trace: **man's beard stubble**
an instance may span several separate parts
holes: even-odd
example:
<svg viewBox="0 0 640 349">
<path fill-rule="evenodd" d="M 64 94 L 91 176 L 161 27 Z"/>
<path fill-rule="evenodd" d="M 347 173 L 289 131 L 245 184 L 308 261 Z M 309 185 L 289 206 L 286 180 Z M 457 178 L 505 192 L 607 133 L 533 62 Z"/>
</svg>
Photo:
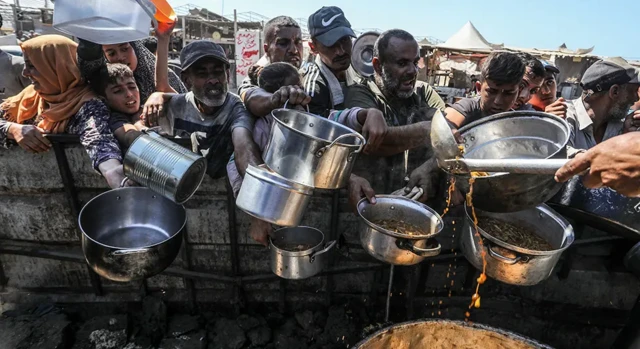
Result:
<svg viewBox="0 0 640 349">
<path fill-rule="evenodd" d="M 203 104 L 209 107 L 218 107 L 224 104 L 228 93 L 228 86 L 224 84 L 221 84 L 220 92 L 215 94 L 217 96 L 210 96 L 206 93 L 207 87 L 201 89 L 193 88 L 193 92 L 196 99 Z"/>
<path fill-rule="evenodd" d="M 406 99 L 412 96 L 413 91 L 399 91 L 400 83 L 401 85 L 400 79 L 395 77 L 388 73 L 383 64 L 381 75 L 375 73 L 375 81 L 378 86 L 386 95 L 395 97 L 401 99 Z"/>
</svg>

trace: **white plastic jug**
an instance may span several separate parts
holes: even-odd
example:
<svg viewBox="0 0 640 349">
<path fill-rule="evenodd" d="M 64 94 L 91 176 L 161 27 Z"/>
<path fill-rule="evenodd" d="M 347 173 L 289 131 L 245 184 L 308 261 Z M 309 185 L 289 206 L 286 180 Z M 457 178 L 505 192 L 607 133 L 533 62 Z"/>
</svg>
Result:
<svg viewBox="0 0 640 349">
<path fill-rule="evenodd" d="M 54 10 L 53 27 L 61 31 L 76 37 L 99 44 L 114 44 L 139 40 L 149 36 L 151 25 L 155 11 L 155 6 L 148 0 L 56 0 Z"/>
</svg>

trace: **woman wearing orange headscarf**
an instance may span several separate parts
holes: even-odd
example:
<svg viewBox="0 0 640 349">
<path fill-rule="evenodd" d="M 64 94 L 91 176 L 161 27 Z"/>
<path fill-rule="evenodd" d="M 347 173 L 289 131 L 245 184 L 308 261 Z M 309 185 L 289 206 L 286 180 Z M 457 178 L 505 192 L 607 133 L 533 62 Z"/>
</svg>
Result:
<svg viewBox="0 0 640 349">
<path fill-rule="evenodd" d="M 101 172 L 111 187 L 118 187 L 124 176 L 121 163 L 121 153 L 117 142 L 108 127 L 110 111 L 94 94 L 81 77 L 76 58 L 77 44 L 65 37 L 57 35 L 44 35 L 24 42 L 21 46 L 24 54 L 25 66 L 23 75 L 31 80 L 32 84 L 17 95 L 6 99 L 0 106 L 0 144 L 8 145 L 13 141 L 26 150 L 33 153 L 48 151 L 52 144 L 43 135 L 49 133 L 66 133 L 79 135 L 82 144 L 89 154 L 95 169 Z"/>
</svg>

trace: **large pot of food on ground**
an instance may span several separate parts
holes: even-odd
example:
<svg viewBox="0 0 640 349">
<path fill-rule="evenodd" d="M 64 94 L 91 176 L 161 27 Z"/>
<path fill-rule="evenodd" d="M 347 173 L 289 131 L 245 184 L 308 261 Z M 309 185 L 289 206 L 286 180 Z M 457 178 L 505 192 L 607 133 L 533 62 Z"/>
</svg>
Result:
<svg viewBox="0 0 640 349">
<path fill-rule="evenodd" d="M 470 324 L 459 321 L 437 320 L 424 320 L 402 323 L 380 330 L 357 344 L 354 348 L 363 349 L 445 349 L 466 348 L 517 349 L 552 349 L 550 347 L 512 332 L 479 324 Z"/>
<path fill-rule="evenodd" d="M 89 201 L 82 209 L 79 216 L 79 225 L 82 232 L 82 248 L 87 262 L 96 273 L 103 277 L 114 281 L 125 282 L 147 278 L 162 272 L 174 261 L 181 247 L 183 230 L 186 224 L 186 210 L 181 206 L 147 188 L 139 187 L 129 187 L 112 190 L 101 194 Z"/>
<path fill-rule="evenodd" d="M 376 204 L 372 206 L 366 198 L 359 202 L 357 208 L 360 217 L 359 230 L 360 238 L 362 246 L 370 255 L 379 260 L 394 265 L 412 265 L 422 262 L 425 258 L 435 256 L 440 253 L 441 247 L 439 243 L 433 239 L 443 228 L 442 218 L 433 210 L 427 206 L 418 202 L 399 196 L 381 195 L 376 197 Z"/>
<path fill-rule="evenodd" d="M 574 240 L 574 232 L 572 226 L 561 216 L 545 205 L 541 205 L 535 208 L 512 213 L 494 213 L 478 210 L 474 210 L 478 222 L 476 231 L 472 209 L 465 205 L 466 216 L 460 242 L 462 251 L 469 262 L 481 271 L 486 261 L 486 274 L 493 279 L 512 285 L 528 286 L 538 284 L 550 276 L 563 251 L 570 247 Z"/>
<path fill-rule="evenodd" d="M 540 112 L 526 111 L 516 111 L 497 114 L 480 120 L 463 127 L 459 131 L 464 142 L 464 158 L 469 159 L 565 159 L 567 155 L 566 148 L 569 138 L 569 127 L 566 121 L 553 115 Z M 493 212 L 514 212 L 537 206 L 549 200 L 562 188 L 562 184 L 555 181 L 553 174 L 516 174 L 500 173 L 472 174 L 475 178 L 473 186 L 474 205 L 480 209 Z M 468 193 L 470 189 L 469 176 L 456 175 L 456 184 L 463 192 Z"/>
<path fill-rule="evenodd" d="M 366 142 L 363 136 L 349 128 L 331 120 L 310 113 L 287 109 L 285 104 L 285 108 L 273 110 L 272 115 L 275 121 L 272 126 L 271 135 L 263 156 L 265 163 L 271 170 L 296 183 L 311 187 L 323 189 L 337 189 L 346 187 L 357 156 L 363 148 Z"/>
</svg>

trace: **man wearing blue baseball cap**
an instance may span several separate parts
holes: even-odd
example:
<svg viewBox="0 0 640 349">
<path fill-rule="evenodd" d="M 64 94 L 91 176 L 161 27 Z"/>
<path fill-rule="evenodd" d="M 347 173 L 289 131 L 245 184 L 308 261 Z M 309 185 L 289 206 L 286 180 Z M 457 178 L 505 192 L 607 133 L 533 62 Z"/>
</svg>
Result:
<svg viewBox="0 0 640 349">
<path fill-rule="evenodd" d="M 316 59 L 303 69 L 303 86 L 306 93 L 312 98 L 309 107 L 312 113 L 324 116 L 328 116 L 332 110 L 344 109 L 344 93 L 346 88 L 356 83 L 357 77 L 351 69 L 352 40 L 355 36 L 350 23 L 340 8 L 333 6 L 323 7 L 311 15 L 308 20 L 308 26 L 311 38 L 310 47 L 312 52 L 316 54 Z"/>
</svg>

